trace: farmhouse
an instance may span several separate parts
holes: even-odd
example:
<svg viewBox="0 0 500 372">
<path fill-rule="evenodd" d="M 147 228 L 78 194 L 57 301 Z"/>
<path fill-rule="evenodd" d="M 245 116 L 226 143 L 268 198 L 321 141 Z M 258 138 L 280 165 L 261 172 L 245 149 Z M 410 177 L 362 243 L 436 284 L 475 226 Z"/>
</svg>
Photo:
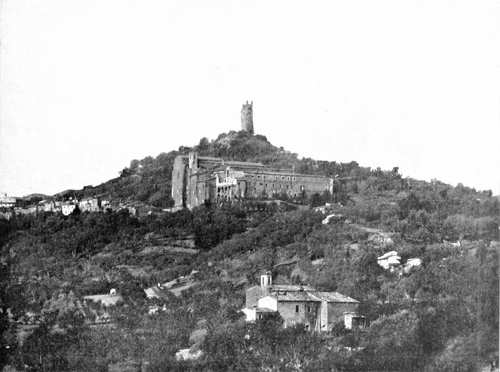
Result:
<svg viewBox="0 0 500 372">
<path fill-rule="evenodd" d="M 357 313 L 359 301 L 336 292 L 326 292 L 318 291 L 309 286 L 291 285 L 273 285 L 271 273 L 262 274 L 260 285 L 248 288 L 246 292 L 246 307 L 242 310 L 246 316 L 246 320 L 250 322 L 261 319 L 271 313 L 279 313 L 283 319 L 285 327 L 297 324 L 304 324 L 305 328 L 313 331 L 330 331 L 336 323 L 343 322 L 345 327 L 349 329 L 364 325 L 364 318 Z"/>
</svg>

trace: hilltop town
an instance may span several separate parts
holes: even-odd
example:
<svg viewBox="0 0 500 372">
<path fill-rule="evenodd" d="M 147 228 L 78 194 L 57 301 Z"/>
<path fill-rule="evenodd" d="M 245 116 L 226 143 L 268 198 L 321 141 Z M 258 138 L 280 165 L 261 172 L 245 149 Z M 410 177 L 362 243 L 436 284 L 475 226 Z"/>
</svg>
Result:
<svg viewBox="0 0 500 372">
<path fill-rule="evenodd" d="M 38 195 L 25 198 L 0 197 L 1 290 L 0 295 L 1 362 L 13 370 L 132 371 L 185 370 L 275 370 L 292 371 L 315 370 L 400 370 L 477 370 L 494 366 L 498 356 L 498 270 L 500 203 L 489 191 L 480 191 L 461 185 L 454 187 L 438 181 L 426 182 L 402 177 L 396 165 L 390 170 L 373 169 L 356 164 L 300 158 L 255 133 L 252 102 L 242 105 L 240 131 L 227 132 L 210 141 L 203 137 L 198 144 L 132 162 L 120 172 L 120 176 L 102 184 L 63 192 L 52 196 Z"/>
</svg>

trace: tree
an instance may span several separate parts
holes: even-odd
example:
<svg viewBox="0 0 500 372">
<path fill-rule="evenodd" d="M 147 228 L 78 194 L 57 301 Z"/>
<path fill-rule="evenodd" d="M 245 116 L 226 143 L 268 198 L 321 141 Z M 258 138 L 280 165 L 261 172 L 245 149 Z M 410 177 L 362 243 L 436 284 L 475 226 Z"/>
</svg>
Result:
<svg viewBox="0 0 500 372">
<path fill-rule="evenodd" d="M 86 327 L 84 323 L 84 314 L 81 305 L 72 292 L 55 294 L 51 299 L 45 303 L 41 313 L 39 325 L 23 344 L 19 362 L 27 365 L 38 370 L 68 370 L 69 365 L 67 352 L 71 347 L 79 342 L 81 336 L 85 333 Z"/>
<path fill-rule="evenodd" d="M 10 306 L 9 279 L 9 265 L 0 262 L 0 370 L 8 363 L 9 355 L 14 348 L 10 341 L 10 322 L 8 314 L 8 310 Z"/>
<path fill-rule="evenodd" d="M 365 365 L 372 370 L 406 370 L 404 371 L 417 370 L 423 363 L 422 350 L 417 336 L 418 322 L 417 316 L 408 310 L 404 310 L 390 316 L 384 316 L 372 323 L 364 340 L 365 353 L 364 358 Z"/>
<path fill-rule="evenodd" d="M 130 162 L 130 167 L 129 165 L 130 170 L 134 171 L 134 172 L 138 169 L 140 164 L 139 160 L 135 159 Z"/>
<path fill-rule="evenodd" d="M 210 143 L 208 139 L 205 137 L 204 137 L 200 139 L 198 146 L 198 151 L 203 154 L 208 151 L 210 147 Z"/>
<path fill-rule="evenodd" d="M 320 194 L 318 193 L 313 193 L 310 199 L 310 203 L 312 207 L 316 207 L 324 204 Z"/>
<path fill-rule="evenodd" d="M 471 336 L 467 337 L 459 336 L 448 341 L 445 350 L 438 354 L 430 364 L 426 367 L 426 371 L 461 372 L 470 372 L 479 370 L 478 351 L 475 337 Z"/>
<path fill-rule="evenodd" d="M 119 173 L 120 178 L 124 178 L 129 176 L 133 174 L 133 173 L 130 168 L 123 168 Z"/>
</svg>

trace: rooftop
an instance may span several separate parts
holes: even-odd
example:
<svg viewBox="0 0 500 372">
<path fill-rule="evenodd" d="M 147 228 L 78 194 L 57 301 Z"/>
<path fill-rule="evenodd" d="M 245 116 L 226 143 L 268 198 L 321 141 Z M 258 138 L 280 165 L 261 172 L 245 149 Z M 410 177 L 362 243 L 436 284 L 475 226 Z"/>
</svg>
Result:
<svg viewBox="0 0 500 372">
<path fill-rule="evenodd" d="M 278 284 L 274 284 L 269 286 L 270 291 L 312 291 L 316 290 L 313 287 L 305 285 L 296 285 Z"/>
<path fill-rule="evenodd" d="M 356 300 L 350 297 L 349 297 L 337 292 L 325 292 L 315 291 L 310 294 L 318 298 L 321 300 L 329 302 L 346 303 L 358 303 L 360 302 Z"/>
<path fill-rule="evenodd" d="M 360 303 L 357 300 L 337 292 L 316 291 L 312 286 L 302 285 L 274 284 L 267 286 L 267 291 L 262 294 L 264 296 L 268 295 L 275 298 L 279 301 L 302 302 L 318 302 L 325 301 L 331 303 Z M 253 292 L 256 288 L 260 289 L 262 286 L 254 286 L 247 289 L 247 291 Z"/>
<path fill-rule="evenodd" d="M 280 292 L 270 295 L 276 298 L 278 302 L 318 302 L 322 301 L 318 298 L 310 294 L 312 293 L 309 292 L 304 291 L 300 292 L 286 292 L 282 293 Z"/>
</svg>

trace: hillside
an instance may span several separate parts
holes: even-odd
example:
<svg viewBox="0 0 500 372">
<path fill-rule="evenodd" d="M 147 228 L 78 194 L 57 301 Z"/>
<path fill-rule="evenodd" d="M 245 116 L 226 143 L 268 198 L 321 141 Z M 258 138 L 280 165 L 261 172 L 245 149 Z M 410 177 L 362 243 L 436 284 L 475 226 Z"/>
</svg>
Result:
<svg viewBox="0 0 500 372">
<path fill-rule="evenodd" d="M 359 167 L 355 162 L 344 164 L 303 159 L 269 143 L 265 137 L 232 131 L 212 141 L 203 139 L 194 148 L 203 155 L 235 160 L 257 161 L 279 167 L 295 167 L 296 171 L 343 177 L 328 200 L 312 197 L 307 208 L 293 210 L 272 203 L 225 205 L 219 208 L 204 206 L 172 213 L 160 213 L 136 218 L 125 212 L 83 213 L 66 216 L 49 213 L 0 221 L 1 267 L 1 317 L 2 346 L 8 351 L 0 362 L 21 369 L 88 371 L 115 370 L 204 370 L 371 371 L 376 370 L 413 371 L 474 371 L 486 366 L 498 355 L 498 283 L 500 203 L 496 196 L 459 185 L 455 188 L 438 181 L 427 182 L 401 178 L 397 168 L 387 171 Z M 360 301 L 360 311 L 369 323 L 365 329 L 348 331 L 340 324 L 327 336 L 308 332 L 300 326 L 282 329 L 278 318 L 251 325 L 245 323 L 240 311 L 245 303 L 245 288 L 258 283 L 260 273 L 271 270 L 275 283 L 310 285 L 322 291 L 337 291 Z M 170 175 L 174 157 L 191 149 L 183 146 L 177 151 L 132 162 L 116 179 L 77 191 L 85 195 L 102 195 L 123 200 L 136 200 L 162 207 L 170 206 Z M 103 310 L 85 303 L 84 297 L 109 293 L 114 288 L 122 300 L 118 305 Z M 377 258 L 394 250 L 402 262 L 393 270 L 384 269 Z M 189 347 L 203 355 L 194 362 L 176 361 L 175 352 Z M 96 319 L 105 314 L 111 326 L 99 324 Z M 159 293 L 158 298 L 148 299 L 145 293 Z M 173 290 L 159 290 L 158 283 Z M 418 267 L 407 266 L 420 259 Z"/>
<path fill-rule="evenodd" d="M 140 201 L 156 207 L 165 208 L 173 206 L 171 195 L 171 174 L 175 157 L 180 154 L 186 154 L 192 150 L 198 151 L 201 156 L 219 157 L 230 160 L 259 162 L 280 168 L 294 168 L 298 173 L 318 174 L 330 176 L 345 176 L 352 175 L 364 177 L 370 173 L 369 169 L 361 168 L 354 162 L 341 164 L 336 162 L 318 161 L 307 158 L 299 159 L 296 154 L 287 151 L 271 144 L 266 137 L 259 135 L 253 135 L 243 131 L 237 132 L 232 131 L 218 136 L 215 140 L 201 139 L 198 145 L 190 147 L 181 146 L 178 150 L 160 154 L 155 158 L 149 156 L 141 160 L 132 160 L 129 166 L 120 171 L 120 177 L 113 179 L 95 187 L 88 186 L 81 190 L 70 190 L 62 193 L 58 196 L 70 195 L 79 197 L 99 195 L 114 199 Z"/>
</svg>

